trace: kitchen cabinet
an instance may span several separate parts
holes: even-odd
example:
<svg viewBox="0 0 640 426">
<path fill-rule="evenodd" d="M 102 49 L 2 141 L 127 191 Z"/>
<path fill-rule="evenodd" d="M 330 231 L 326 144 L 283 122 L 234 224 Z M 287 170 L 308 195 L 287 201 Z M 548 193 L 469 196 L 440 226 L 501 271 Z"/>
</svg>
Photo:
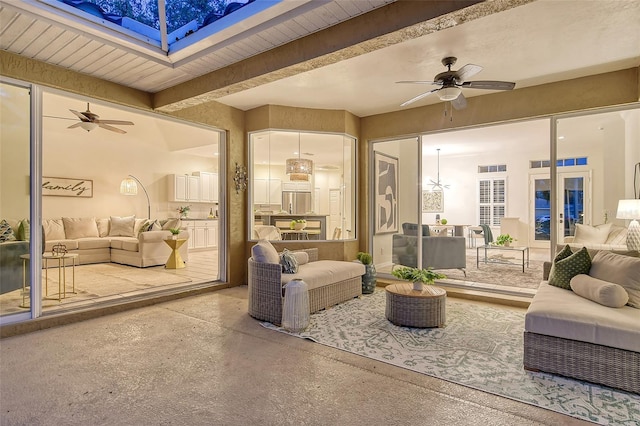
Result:
<svg viewBox="0 0 640 426">
<path fill-rule="evenodd" d="M 311 183 L 309 182 L 283 182 L 282 185 L 282 191 L 287 191 L 306 192 L 310 192 L 311 190 Z"/>
<path fill-rule="evenodd" d="M 172 174 L 168 176 L 168 200 L 171 201 L 183 202 L 187 201 L 198 202 L 200 201 L 200 176 Z"/>
<path fill-rule="evenodd" d="M 280 179 L 254 179 L 254 186 L 253 190 L 254 200 L 254 204 L 281 204 L 282 183 Z"/>
<path fill-rule="evenodd" d="M 200 181 L 200 189 L 199 202 L 212 202 L 217 203 L 219 198 L 218 193 L 218 174 L 210 172 L 194 172 L 193 175 L 199 177 Z"/>
<path fill-rule="evenodd" d="M 190 235 L 188 242 L 188 249 L 195 249 L 218 248 L 218 227 L 219 225 L 217 220 L 182 220 L 182 226 L 186 228 Z"/>
</svg>

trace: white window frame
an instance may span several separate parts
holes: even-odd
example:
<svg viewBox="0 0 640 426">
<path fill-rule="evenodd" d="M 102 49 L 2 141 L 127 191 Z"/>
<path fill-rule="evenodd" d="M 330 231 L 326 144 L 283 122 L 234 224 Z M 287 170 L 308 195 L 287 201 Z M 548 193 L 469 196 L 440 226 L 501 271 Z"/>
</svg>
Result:
<svg viewBox="0 0 640 426">
<path fill-rule="evenodd" d="M 500 227 L 502 217 L 507 217 L 507 176 L 498 176 L 484 177 L 478 178 L 476 187 L 477 189 L 477 200 L 478 204 L 477 213 L 478 224 L 486 224 L 492 227 Z M 499 202 L 495 200 L 494 194 L 495 184 L 498 182 L 502 182 L 504 186 L 503 200 Z M 480 187 L 482 182 L 489 182 L 489 202 L 483 202 L 482 197 L 481 189 Z M 482 211 L 484 207 L 489 207 L 489 224 L 482 220 L 487 215 L 483 215 Z M 502 215 L 497 214 L 496 207 L 502 207 L 503 209 Z"/>
</svg>

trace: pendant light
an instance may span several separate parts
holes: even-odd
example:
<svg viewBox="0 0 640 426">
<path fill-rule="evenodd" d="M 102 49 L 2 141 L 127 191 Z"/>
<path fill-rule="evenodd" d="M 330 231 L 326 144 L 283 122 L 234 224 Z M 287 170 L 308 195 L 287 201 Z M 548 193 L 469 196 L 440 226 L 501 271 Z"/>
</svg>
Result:
<svg viewBox="0 0 640 426">
<path fill-rule="evenodd" d="M 309 177 L 313 171 L 313 162 L 308 159 L 304 159 L 300 158 L 301 147 L 300 140 L 300 133 L 298 136 L 298 158 L 290 158 L 286 160 L 286 173 L 291 181 L 309 181 Z"/>
</svg>

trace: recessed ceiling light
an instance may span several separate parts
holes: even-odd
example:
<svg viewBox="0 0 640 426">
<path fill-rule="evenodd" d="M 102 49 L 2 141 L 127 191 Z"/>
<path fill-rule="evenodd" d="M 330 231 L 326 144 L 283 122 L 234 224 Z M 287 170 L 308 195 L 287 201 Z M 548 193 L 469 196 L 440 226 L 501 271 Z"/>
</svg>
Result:
<svg viewBox="0 0 640 426">
<path fill-rule="evenodd" d="M 565 137 L 563 136 L 559 136 L 558 139 L 561 140 L 565 139 Z"/>
</svg>

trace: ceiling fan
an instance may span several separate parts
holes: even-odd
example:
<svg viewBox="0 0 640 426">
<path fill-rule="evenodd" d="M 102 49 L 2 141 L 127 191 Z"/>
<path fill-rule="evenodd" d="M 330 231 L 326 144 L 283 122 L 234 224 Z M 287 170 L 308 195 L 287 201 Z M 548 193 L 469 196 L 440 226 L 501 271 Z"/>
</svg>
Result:
<svg viewBox="0 0 640 426">
<path fill-rule="evenodd" d="M 90 111 L 89 104 L 87 102 L 87 111 L 81 112 L 71 109 L 69 110 L 76 115 L 81 121 L 70 126 L 67 128 L 75 128 L 80 127 L 88 132 L 98 127 L 125 135 L 126 131 L 125 131 L 111 125 L 134 125 L 134 123 L 130 121 L 116 120 L 101 120 L 98 115 Z M 55 118 L 63 118 L 61 117 L 52 117 Z"/>
<path fill-rule="evenodd" d="M 515 83 L 511 82 L 495 81 L 467 81 L 467 79 L 480 72 L 484 67 L 472 64 L 468 64 L 456 71 L 452 71 L 451 68 L 456 62 L 458 58 L 452 57 L 446 57 L 440 62 L 449 69 L 436 75 L 433 81 L 399 81 L 396 83 L 423 84 L 428 84 L 442 86 L 421 94 L 401 104 L 402 107 L 408 105 L 436 92 L 441 101 L 450 101 L 452 105 L 457 111 L 466 107 L 466 99 L 462 93 L 461 88 L 486 89 L 489 90 L 511 90 L 515 87 Z"/>
</svg>

